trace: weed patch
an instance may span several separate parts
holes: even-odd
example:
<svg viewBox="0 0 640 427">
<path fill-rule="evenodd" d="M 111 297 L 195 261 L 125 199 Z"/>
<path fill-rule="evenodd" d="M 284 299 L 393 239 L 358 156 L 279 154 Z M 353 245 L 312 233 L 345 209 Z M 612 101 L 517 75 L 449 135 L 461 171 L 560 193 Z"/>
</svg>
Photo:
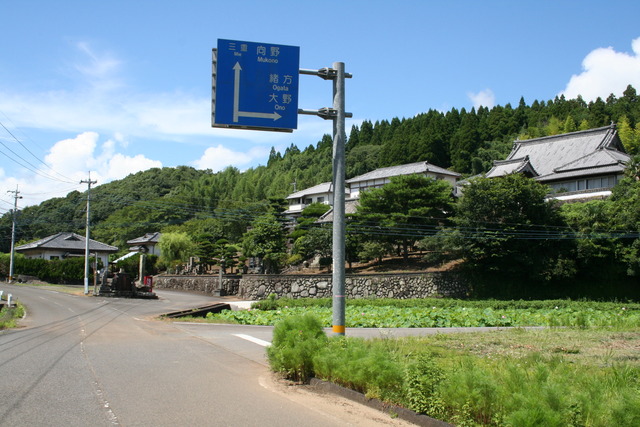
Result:
<svg viewBox="0 0 640 427">
<path fill-rule="evenodd" d="M 11 307 L 4 307 L 0 312 L 0 330 L 13 328 L 17 327 L 17 319 L 23 317 L 24 313 L 24 307 L 18 301 L 15 306 Z"/>
<path fill-rule="evenodd" d="M 285 338 L 274 338 L 274 342 L 287 343 L 269 358 L 274 369 L 300 381 L 314 376 L 346 386 L 373 397 L 461 426 L 499 426 L 506 425 L 529 426 L 605 425 L 628 426 L 640 425 L 640 332 L 634 319 L 639 309 L 631 304 L 579 302 L 533 308 L 518 302 L 499 308 L 442 305 L 438 307 L 402 307 L 405 314 L 396 316 L 394 322 L 408 322 L 407 317 L 419 318 L 421 311 L 429 310 L 440 315 L 440 322 L 448 322 L 445 312 L 460 317 L 481 315 L 483 319 L 500 318 L 507 313 L 517 320 L 519 310 L 532 318 L 547 316 L 562 327 L 539 329 L 513 328 L 480 333 L 440 334 L 419 337 L 364 339 L 349 337 L 326 337 L 321 331 L 326 322 L 323 318 L 315 318 L 306 334 L 302 332 L 304 323 L 298 314 L 283 329 Z M 363 318 L 389 306 L 374 306 L 371 310 L 365 305 L 351 306 L 351 315 Z M 293 304 L 268 311 L 274 315 L 279 311 L 303 312 L 303 306 Z M 314 304 L 307 312 L 316 313 L 329 308 Z"/>
</svg>

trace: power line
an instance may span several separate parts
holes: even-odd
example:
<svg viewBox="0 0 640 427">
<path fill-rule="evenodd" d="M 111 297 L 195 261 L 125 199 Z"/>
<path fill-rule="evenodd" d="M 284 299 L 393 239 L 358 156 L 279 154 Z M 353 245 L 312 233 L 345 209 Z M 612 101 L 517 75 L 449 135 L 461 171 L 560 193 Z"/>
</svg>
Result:
<svg viewBox="0 0 640 427">
<path fill-rule="evenodd" d="M 0 120 L 0 126 L 2 126 L 7 133 L 19 144 L 35 159 L 40 163 L 57 175 L 63 178 L 65 182 L 72 183 L 73 181 L 72 179 L 64 175 L 53 169 L 53 168 L 43 161 L 37 156 L 15 136 Z M 8 116 L 2 111 L 2 114 L 7 120 L 13 124 Z M 34 140 L 23 132 L 23 133 L 29 140 L 35 144 Z"/>
<path fill-rule="evenodd" d="M 3 154 L 10 159 L 21 166 L 39 175 L 52 180 L 69 183 L 73 183 L 72 179 L 65 176 L 56 171 L 30 151 L 5 125 L 1 120 L 0 122 L 0 126 L 23 148 L 35 159 L 40 163 L 57 175 L 63 179 L 57 178 L 44 172 L 40 173 L 36 166 L 15 152 L 0 140 L 0 144 L 21 160 L 36 169 L 35 170 L 28 167 L 4 153 Z M 2 114 L 8 119 L 5 113 Z"/>
</svg>

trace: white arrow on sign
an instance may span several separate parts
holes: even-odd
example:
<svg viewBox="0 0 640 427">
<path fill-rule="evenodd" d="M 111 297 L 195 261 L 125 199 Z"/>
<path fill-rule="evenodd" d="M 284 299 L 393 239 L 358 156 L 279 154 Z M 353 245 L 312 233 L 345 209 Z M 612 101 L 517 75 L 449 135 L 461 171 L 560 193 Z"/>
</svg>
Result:
<svg viewBox="0 0 640 427">
<path fill-rule="evenodd" d="M 282 117 L 277 112 L 271 113 L 247 112 L 241 111 L 239 110 L 240 88 L 240 72 L 242 69 L 238 61 L 233 68 L 235 72 L 234 75 L 234 92 L 233 121 L 238 122 L 239 117 L 263 118 L 277 120 Z"/>
</svg>

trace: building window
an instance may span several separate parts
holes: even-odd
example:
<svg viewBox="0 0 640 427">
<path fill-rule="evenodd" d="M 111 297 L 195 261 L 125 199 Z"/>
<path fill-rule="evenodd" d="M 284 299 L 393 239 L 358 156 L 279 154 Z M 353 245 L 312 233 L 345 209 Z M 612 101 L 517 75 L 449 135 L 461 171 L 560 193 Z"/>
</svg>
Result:
<svg viewBox="0 0 640 427">
<path fill-rule="evenodd" d="M 588 189 L 592 189 L 601 188 L 601 178 L 592 178 L 587 180 L 587 187 Z"/>
<path fill-rule="evenodd" d="M 590 190 L 614 187 L 618 182 L 617 176 L 604 176 L 606 177 L 601 177 L 585 179 L 581 179 L 573 181 L 567 181 L 551 184 L 551 187 L 557 192 L 566 192 Z"/>
<path fill-rule="evenodd" d="M 318 197 L 317 199 L 317 203 L 323 203 L 324 201 L 324 197 Z"/>
</svg>

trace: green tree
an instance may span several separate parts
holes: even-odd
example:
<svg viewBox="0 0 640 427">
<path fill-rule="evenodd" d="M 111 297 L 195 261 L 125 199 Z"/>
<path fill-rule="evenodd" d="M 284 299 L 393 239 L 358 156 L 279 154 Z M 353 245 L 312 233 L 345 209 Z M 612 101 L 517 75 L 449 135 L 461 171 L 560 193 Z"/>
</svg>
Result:
<svg viewBox="0 0 640 427">
<path fill-rule="evenodd" d="M 630 162 L 627 168 L 624 179 L 614 187 L 611 198 L 611 217 L 615 225 L 616 229 L 625 232 L 640 234 L 640 155 L 636 155 Z M 636 277 L 640 276 L 640 237 L 621 239 L 616 242 L 618 251 L 622 260 L 626 265 L 627 275 Z"/>
<path fill-rule="evenodd" d="M 329 226 L 316 226 L 309 229 L 307 233 L 296 240 L 293 247 L 293 253 L 301 255 L 303 259 L 308 259 L 316 255 L 322 258 L 330 258 L 332 255 L 332 228 Z"/>
<path fill-rule="evenodd" d="M 571 274 L 573 271 L 568 260 L 560 255 L 566 250 L 561 241 L 553 239 L 558 235 L 557 227 L 563 225 L 556 204 L 544 200 L 549 188 L 519 174 L 513 174 L 503 177 L 490 179 L 484 178 L 475 179 L 465 189 L 462 197 L 458 204 L 454 221 L 457 226 L 450 244 L 457 249 L 463 258 L 467 260 L 471 268 L 485 277 L 494 276 L 495 283 L 499 283 L 498 277 L 507 278 L 522 285 L 548 280 L 553 276 Z M 527 292 L 526 288 L 513 291 Z"/>
<path fill-rule="evenodd" d="M 207 261 L 214 257 L 216 253 L 216 248 L 214 244 L 215 236 L 210 233 L 199 233 L 193 237 L 193 241 L 196 247 L 195 254 L 200 257 L 203 261 Z"/>
<path fill-rule="evenodd" d="M 631 125 L 626 115 L 623 115 L 619 120 L 617 125 L 618 133 L 625 149 L 630 155 L 640 154 L 640 128 L 636 124 L 636 129 Z"/>
<path fill-rule="evenodd" d="M 160 261 L 168 266 L 187 261 L 189 257 L 194 255 L 196 251 L 196 246 L 187 233 L 181 232 L 177 232 L 173 233 L 162 233 L 162 234 L 158 243 L 161 253 Z"/>
<path fill-rule="evenodd" d="M 364 174 L 378 168 L 380 155 L 382 146 L 377 145 L 360 145 L 353 148 L 346 156 L 346 174 L 348 177 L 352 177 Z"/>
<path fill-rule="evenodd" d="M 578 130 L 581 131 L 591 129 L 592 127 L 589 123 L 587 119 L 583 119 L 580 123 Z"/>
<path fill-rule="evenodd" d="M 250 228 L 243 237 L 242 244 L 243 252 L 245 256 L 257 257 L 261 259 L 261 272 L 269 274 L 278 272 L 286 259 L 285 232 L 282 224 L 273 213 L 265 213 L 254 220 L 251 224 Z"/>
<path fill-rule="evenodd" d="M 574 132 L 577 130 L 577 126 L 575 121 L 571 116 L 567 116 L 567 117 L 564 123 L 563 132 L 565 133 L 569 133 Z"/>
<path fill-rule="evenodd" d="M 294 241 L 307 234 L 308 230 L 314 227 L 314 223 L 325 213 L 330 209 L 330 206 L 323 203 L 313 203 L 304 208 L 300 215 L 297 219 L 297 223 L 293 232 L 289 236 L 290 239 Z"/>
<path fill-rule="evenodd" d="M 360 205 L 353 219 L 352 230 L 356 227 L 366 231 L 368 240 L 390 242 L 401 246 L 404 259 L 408 261 L 409 246 L 418 240 L 421 235 L 433 228 L 446 222 L 446 218 L 453 211 L 453 204 L 451 187 L 446 181 L 433 179 L 420 175 L 413 175 L 392 177 L 390 182 L 382 187 L 362 192 L 360 198 Z"/>
</svg>

